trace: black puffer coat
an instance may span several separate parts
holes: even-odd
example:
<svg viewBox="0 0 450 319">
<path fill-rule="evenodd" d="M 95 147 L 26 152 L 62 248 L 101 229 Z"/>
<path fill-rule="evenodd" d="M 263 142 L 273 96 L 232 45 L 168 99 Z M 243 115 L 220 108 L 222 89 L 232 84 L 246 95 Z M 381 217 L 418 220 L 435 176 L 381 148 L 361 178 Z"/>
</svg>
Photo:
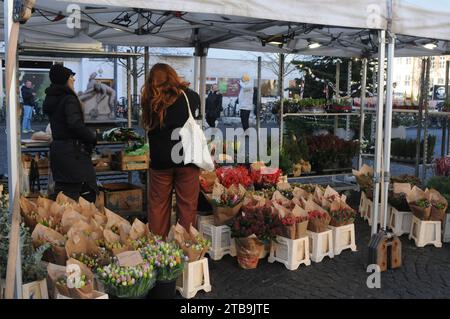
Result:
<svg viewBox="0 0 450 319">
<path fill-rule="evenodd" d="M 91 154 L 96 142 L 96 134 L 87 127 L 84 122 L 82 109 L 79 99 L 75 94 L 68 86 L 53 84 L 45 90 L 46 96 L 43 106 L 44 112 L 49 116 L 52 133 L 53 141 L 50 147 L 50 161 L 53 178 L 56 182 L 73 183 L 87 182 L 93 186 L 96 184 L 96 174 L 91 159 Z"/>
</svg>

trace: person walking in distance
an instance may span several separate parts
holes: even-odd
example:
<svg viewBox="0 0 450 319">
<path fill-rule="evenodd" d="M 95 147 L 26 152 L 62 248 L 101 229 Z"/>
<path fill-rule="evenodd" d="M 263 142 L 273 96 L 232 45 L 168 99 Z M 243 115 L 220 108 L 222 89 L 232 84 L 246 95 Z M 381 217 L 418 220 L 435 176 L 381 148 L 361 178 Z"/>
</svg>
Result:
<svg viewBox="0 0 450 319">
<path fill-rule="evenodd" d="M 222 106 L 222 102 L 223 96 L 218 89 L 218 85 L 214 84 L 211 91 L 210 91 L 206 100 L 206 120 L 209 126 L 213 128 L 214 126 L 215 128 L 215 122 L 220 116 L 221 111 L 223 110 Z"/>
<path fill-rule="evenodd" d="M 33 109 L 35 105 L 35 98 L 36 94 L 37 93 L 33 92 L 32 86 L 32 82 L 28 80 L 27 80 L 21 89 L 21 93 L 23 102 L 23 112 L 22 129 L 23 133 L 30 133 L 34 132 L 31 128 L 31 122 L 33 111 Z"/>
<path fill-rule="evenodd" d="M 244 74 L 241 79 L 239 83 L 240 87 L 239 97 L 240 113 L 241 121 L 244 132 L 249 128 L 249 118 L 250 114 L 253 109 L 253 85 L 251 84 L 250 77 L 246 74 Z"/>
</svg>

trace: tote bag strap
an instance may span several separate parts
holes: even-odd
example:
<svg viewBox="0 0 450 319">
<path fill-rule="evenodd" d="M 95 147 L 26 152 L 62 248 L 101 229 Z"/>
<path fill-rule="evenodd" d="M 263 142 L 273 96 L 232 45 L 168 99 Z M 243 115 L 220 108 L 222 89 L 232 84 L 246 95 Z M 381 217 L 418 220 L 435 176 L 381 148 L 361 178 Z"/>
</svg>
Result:
<svg viewBox="0 0 450 319">
<path fill-rule="evenodd" d="M 191 114 L 190 104 L 187 96 L 185 92 L 184 91 L 183 89 L 182 92 L 184 96 L 186 101 L 189 114 L 189 118 L 192 118 L 193 120 L 192 112 Z"/>
</svg>

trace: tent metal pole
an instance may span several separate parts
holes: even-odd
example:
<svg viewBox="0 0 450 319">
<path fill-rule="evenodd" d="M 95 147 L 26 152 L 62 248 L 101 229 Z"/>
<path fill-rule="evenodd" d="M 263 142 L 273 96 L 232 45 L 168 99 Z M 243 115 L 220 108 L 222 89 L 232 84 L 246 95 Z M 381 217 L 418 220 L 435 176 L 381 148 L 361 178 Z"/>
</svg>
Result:
<svg viewBox="0 0 450 319">
<path fill-rule="evenodd" d="M 426 178 L 428 154 L 428 120 L 429 116 L 428 99 L 428 93 L 430 78 L 431 59 L 429 56 L 426 60 L 427 64 L 426 65 L 425 86 L 424 91 L 424 93 L 425 91 L 423 104 L 425 113 L 424 119 L 424 137 L 423 158 L 422 175 L 422 179 L 423 183 L 425 182 Z"/>
<path fill-rule="evenodd" d="M 384 215 L 383 223 L 381 226 L 383 230 L 386 230 L 388 214 L 388 195 L 390 179 L 390 167 L 391 145 L 392 121 L 393 97 L 393 84 L 394 64 L 395 34 L 389 34 L 387 58 L 387 73 L 386 96 L 385 122 L 384 143 L 384 183 L 382 201 L 383 199 L 382 208 L 382 212 Z"/>
<path fill-rule="evenodd" d="M 132 127 L 132 105 L 131 86 L 131 59 L 129 56 L 127 59 L 127 112 L 128 124 L 127 122 L 128 128 L 130 128 Z"/>
<path fill-rule="evenodd" d="M 199 76 L 200 61 L 200 57 L 196 55 L 194 55 L 194 77 L 193 90 L 199 93 Z"/>
<path fill-rule="evenodd" d="M 443 121 L 444 122 L 448 129 L 447 139 L 447 143 L 444 143 L 445 139 L 443 138 L 443 151 L 444 149 L 442 156 L 444 158 L 445 154 L 450 155 L 450 116 L 446 119 L 444 116 Z M 450 65 L 450 61 L 446 61 L 445 86 L 445 90 L 446 98 L 445 100 L 447 105 L 448 105 L 450 101 L 449 90 Z M 447 154 L 445 151 L 446 145 L 447 147 Z M 445 136 L 445 132 L 444 130 L 443 137 L 446 137 Z"/>
<path fill-rule="evenodd" d="M 385 30 L 378 31 L 379 36 L 378 57 L 379 64 L 378 77 L 378 106 L 376 112 L 376 131 L 374 173 L 373 181 L 374 183 L 374 189 L 372 214 L 372 234 L 376 234 L 377 232 L 379 209 L 379 201 L 380 191 L 381 175 L 382 153 L 383 127 L 384 92 L 384 71 L 385 49 Z"/>
<path fill-rule="evenodd" d="M 447 121 L 446 117 L 442 117 L 442 124 L 441 153 L 441 157 L 445 157 L 446 151 L 446 145 L 447 145 L 446 141 L 447 125 Z M 449 61 L 446 61 L 445 76 L 445 98 L 445 104 L 448 103 L 448 87 L 449 83 L 448 79 L 449 67 Z"/>
<path fill-rule="evenodd" d="M 415 176 L 419 178 L 420 172 L 419 173 L 420 157 L 420 150 L 422 130 L 422 116 L 423 106 L 424 92 L 425 72 L 426 64 L 425 59 L 422 59 L 421 77 L 420 80 L 420 93 L 419 102 L 418 121 L 417 129 L 416 146 L 416 155 L 415 172 Z"/>
<path fill-rule="evenodd" d="M 13 21 L 14 0 L 6 0 L 4 3 L 4 39 L 6 51 L 6 62 L 5 66 L 6 110 L 7 114 L 6 119 L 8 166 L 9 212 L 11 219 L 13 215 L 14 204 L 14 198 L 20 196 L 20 188 L 15 186 L 20 185 L 19 165 L 21 153 L 19 147 L 20 133 L 18 121 L 19 116 L 18 111 L 18 94 L 17 75 L 18 71 L 17 54 L 17 41 L 19 30 L 19 24 Z M 20 244 L 18 248 L 17 260 L 15 270 L 15 290 L 16 298 L 22 299 L 22 286 L 21 257 Z"/>
<path fill-rule="evenodd" d="M 349 60 L 348 65 L 348 69 L 347 74 L 348 72 L 347 81 L 347 95 L 350 99 L 351 97 L 351 90 L 352 72 L 352 60 Z M 346 117 L 346 138 L 344 139 L 349 140 L 350 138 L 350 117 L 348 114 Z"/>
<path fill-rule="evenodd" d="M 257 159 L 259 162 L 260 158 L 259 156 L 260 152 L 260 140 L 259 142 L 260 134 L 260 130 L 261 122 L 260 124 L 261 118 L 260 120 L 261 102 L 261 87 L 262 81 L 261 76 L 262 64 L 262 60 L 261 56 L 258 56 L 257 65 L 257 94 L 256 113 L 257 134 Z"/>
<path fill-rule="evenodd" d="M 339 59 L 336 63 L 336 73 L 335 84 L 336 88 L 335 97 L 336 98 L 338 99 L 340 96 L 340 67 L 341 63 Z M 334 119 L 334 135 L 337 135 L 337 131 L 339 126 L 338 121 L 338 116 L 335 116 Z"/>
<path fill-rule="evenodd" d="M 205 126 L 205 107 L 206 99 L 205 95 L 206 89 L 206 68 L 207 58 L 206 54 L 200 57 L 200 74 L 199 89 L 198 94 L 200 95 L 201 109 L 200 109 L 202 120 L 202 128 L 206 127 Z"/>
<path fill-rule="evenodd" d="M 284 148 L 283 147 L 283 143 L 284 123 L 284 67 L 285 57 L 283 53 L 281 53 L 279 57 L 279 84 L 280 106 L 280 149 Z"/>
<path fill-rule="evenodd" d="M 149 52 L 149 48 L 150 47 L 146 46 L 144 48 L 144 79 L 146 80 L 148 76 L 149 70 L 149 58 L 150 60 Z"/>
<path fill-rule="evenodd" d="M 367 58 L 363 58 L 362 61 L 362 70 L 361 87 L 360 120 L 360 129 L 359 140 L 360 146 L 358 162 L 358 169 L 361 169 L 362 165 L 362 151 L 361 144 L 364 137 L 365 117 L 364 111 L 365 111 L 366 92 L 367 70 Z"/>
</svg>

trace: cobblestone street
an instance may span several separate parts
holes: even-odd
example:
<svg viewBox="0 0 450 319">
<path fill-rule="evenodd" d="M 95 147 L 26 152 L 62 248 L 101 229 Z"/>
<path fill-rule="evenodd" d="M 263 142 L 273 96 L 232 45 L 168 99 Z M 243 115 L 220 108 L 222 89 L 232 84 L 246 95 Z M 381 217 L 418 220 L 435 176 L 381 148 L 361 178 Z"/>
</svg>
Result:
<svg viewBox="0 0 450 319">
<path fill-rule="evenodd" d="M 238 267 L 236 258 L 226 255 L 221 261 L 209 261 L 212 289 L 211 293 L 197 293 L 198 298 L 301 298 L 412 298 L 450 298 L 450 244 L 443 244 L 442 248 L 427 246 L 423 248 L 417 248 L 412 240 L 408 240 L 408 234 L 401 237 L 402 246 L 403 264 L 401 268 L 381 273 L 381 289 L 369 289 L 366 284 L 369 275 L 366 271 L 365 265 L 367 261 L 368 250 L 367 246 L 370 238 L 370 228 L 367 222 L 358 217 L 355 225 L 357 252 L 345 251 L 331 259 L 327 257 L 320 263 L 312 262 L 310 266 L 301 265 L 296 271 L 288 271 L 283 264 L 276 262 L 272 264 L 265 259 L 259 262 L 257 269 L 251 270 L 244 270 Z"/>
</svg>

